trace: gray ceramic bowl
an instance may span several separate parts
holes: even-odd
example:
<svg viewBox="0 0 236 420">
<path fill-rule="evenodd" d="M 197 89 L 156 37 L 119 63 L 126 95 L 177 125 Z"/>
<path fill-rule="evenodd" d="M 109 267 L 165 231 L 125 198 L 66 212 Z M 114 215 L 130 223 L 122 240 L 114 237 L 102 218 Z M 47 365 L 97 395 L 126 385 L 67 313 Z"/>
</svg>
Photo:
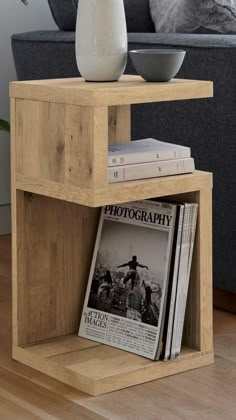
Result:
<svg viewBox="0 0 236 420">
<path fill-rule="evenodd" d="M 173 78 L 177 74 L 181 67 L 183 63 L 185 56 L 186 52 L 181 50 L 167 49 L 146 49 L 144 50 L 133 50 L 128 52 L 130 56 L 133 64 L 136 70 L 146 81 L 151 82 L 166 82 Z"/>
</svg>

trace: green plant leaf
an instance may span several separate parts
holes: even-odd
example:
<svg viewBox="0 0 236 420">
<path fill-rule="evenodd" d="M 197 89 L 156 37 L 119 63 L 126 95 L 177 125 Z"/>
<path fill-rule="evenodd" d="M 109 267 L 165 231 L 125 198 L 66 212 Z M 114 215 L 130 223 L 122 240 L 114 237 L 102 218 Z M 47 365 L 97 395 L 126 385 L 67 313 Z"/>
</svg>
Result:
<svg viewBox="0 0 236 420">
<path fill-rule="evenodd" d="M 9 133 L 10 131 L 10 126 L 8 122 L 4 120 L 0 119 L 0 131 L 4 131 Z"/>
<path fill-rule="evenodd" d="M 27 6 L 28 5 L 28 1 L 26 0 L 21 0 L 23 4 Z"/>
</svg>

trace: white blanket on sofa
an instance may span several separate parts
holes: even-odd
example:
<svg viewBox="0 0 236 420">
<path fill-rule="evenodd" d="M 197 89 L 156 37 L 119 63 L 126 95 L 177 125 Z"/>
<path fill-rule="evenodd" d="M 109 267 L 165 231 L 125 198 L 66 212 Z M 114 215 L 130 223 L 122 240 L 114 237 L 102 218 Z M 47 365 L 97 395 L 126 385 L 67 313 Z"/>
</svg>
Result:
<svg viewBox="0 0 236 420">
<path fill-rule="evenodd" d="M 149 0 L 151 15 L 157 32 L 170 32 L 174 33 L 195 32 L 201 29 L 209 30 L 214 32 L 225 33 L 236 33 L 236 0 Z"/>
</svg>

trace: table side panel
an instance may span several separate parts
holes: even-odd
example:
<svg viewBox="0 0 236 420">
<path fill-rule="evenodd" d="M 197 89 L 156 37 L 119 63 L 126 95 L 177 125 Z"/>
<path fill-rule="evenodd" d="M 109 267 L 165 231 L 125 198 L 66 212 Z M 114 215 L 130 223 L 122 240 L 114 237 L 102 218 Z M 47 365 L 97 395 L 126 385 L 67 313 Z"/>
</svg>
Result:
<svg viewBox="0 0 236 420">
<path fill-rule="evenodd" d="M 184 328 L 184 343 L 188 346 L 195 348 L 202 351 L 207 351 L 213 348 L 213 323 L 212 319 L 213 315 L 212 290 L 212 190 L 206 188 L 186 196 L 187 200 L 198 203 L 199 207 L 198 218 L 192 264 L 187 303 Z"/>
<path fill-rule="evenodd" d="M 26 175 L 32 177 L 39 177 L 63 183 L 65 176 L 65 116 L 66 106 L 62 104 L 58 104 L 45 102 L 26 100 L 16 100 L 16 169 L 17 173 Z"/>
<path fill-rule="evenodd" d="M 92 257 L 94 242 L 96 237 L 99 214 L 99 210 L 41 196 L 17 191 L 16 209 L 17 213 L 17 257 L 18 261 L 17 278 L 17 344 L 22 345 L 49 338 L 76 332 L 78 329 Z"/>
<path fill-rule="evenodd" d="M 12 340 L 13 346 L 17 345 L 18 341 L 17 339 L 18 335 L 18 328 L 17 309 L 18 305 L 17 292 L 18 288 L 17 283 L 17 230 L 16 207 L 16 143 L 16 137 L 15 133 L 16 129 L 16 123 L 15 119 L 16 115 L 16 100 L 11 98 L 10 103 L 11 141 L 10 145 L 11 151 L 11 212 L 12 234 Z"/>
<path fill-rule="evenodd" d="M 87 189 L 104 188 L 107 184 L 107 157 L 108 137 L 110 143 L 130 141 L 131 132 L 130 121 L 130 106 L 106 107 L 96 108 L 17 99 L 16 104 L 16 168 L 17 174 L 31 178 L 36 178 L 58 183 L 62 185 Z"/>
<path fill-rule="evenodd" d="M 66 105 L 66 111 L 65 134 L 65 184 L 86 188 L 101 188 L 107 181 L 107 159 L 108 137 L 108 107 L 95 108 L 82 106 Z"/>
<path fill-rule="evenodd" d="M 124 106 L 114 106 L 108 107 L 108 140 L 109 144 L 128 142 L 131 140 L 131 108 L 129 104 Z"/>
</svg>

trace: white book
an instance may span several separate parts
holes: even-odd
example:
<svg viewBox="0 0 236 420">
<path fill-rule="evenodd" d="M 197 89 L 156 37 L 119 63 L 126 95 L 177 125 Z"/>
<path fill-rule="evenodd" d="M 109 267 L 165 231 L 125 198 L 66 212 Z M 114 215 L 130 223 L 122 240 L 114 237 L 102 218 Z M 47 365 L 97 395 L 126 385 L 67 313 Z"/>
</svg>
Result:
<svg viewBox="0 0 236 420">
<path fill-rule="evenodd" d="M 103 208 L 101 214 L 82 315 L 79 330 L 79 336 L 141 355 L 154 360 L 160 353 L 162 342 L 162 335 L 165 312 L 165 304 L 168 287 L 169 275 L 176 215 L 176 205 L 147 200 L 119 205 L 110 205 Z"/>
<path fill-rule="evenodd" d="M 176 342 L 175 347 L 176 355 L 177 357 L 180 353 L 182 340 L 184 325 L 184 323 L 186 308 L 188 291 L 190 275 L 191 269 L 193 252 L 195 236 L 197 220 L 198 209 L 198 205 L 193 203 L 192 207 L 191 218 L 190 230 L 189 241 L 189 250 L 187 264 L 187 271 L 183 288 L 182 293 L 182 301 L 180 309 L 178 325 L 179 332 L 177 337 L 176 338 Z"/>
<path fill-rule="evenodd" d="M 114 144 L 110 144 L 108 148 L 108 166 L 110 167 L 124 165 L 128 165 L 140 163 L 155 162 L 155 161 L 177 159 L 187 158 L 191 157 L 191 149 L 187 147 L 164 142 L 151 138 L 146 139 L 138 140 L 127 143 Z"/>
<path fill-rule="evenodd" d="M 171 347 L 170 358 L 173 359 L 177 357 L 177 348 L 178 338 L 180 334 L 180 320 L 182 312 L 182 299 L 186 280 L 188 265 L 188 259 L 190 243 L 190 231 L 189 226 L 191 222 L 191 210 L 192 206 L 190 203 L 186 203 L 185 208 L 183 226 L 183 230 L 181 248 L 180 254 L 179 271 L 178 275 L 176 296 L 173 325 Z"/>
<path fill-rule="evenodd" d="M 108 182 L 111 183 L 142 179 L 159 177 L 175 175 L 180 174 L 190 173 L 194 171 L 195 167 L 193 158 L 187 158 L 185 159 L 172 160 L 138 164 L 133 165 L 119 166 L 108 168 Z"/>
</svg>

